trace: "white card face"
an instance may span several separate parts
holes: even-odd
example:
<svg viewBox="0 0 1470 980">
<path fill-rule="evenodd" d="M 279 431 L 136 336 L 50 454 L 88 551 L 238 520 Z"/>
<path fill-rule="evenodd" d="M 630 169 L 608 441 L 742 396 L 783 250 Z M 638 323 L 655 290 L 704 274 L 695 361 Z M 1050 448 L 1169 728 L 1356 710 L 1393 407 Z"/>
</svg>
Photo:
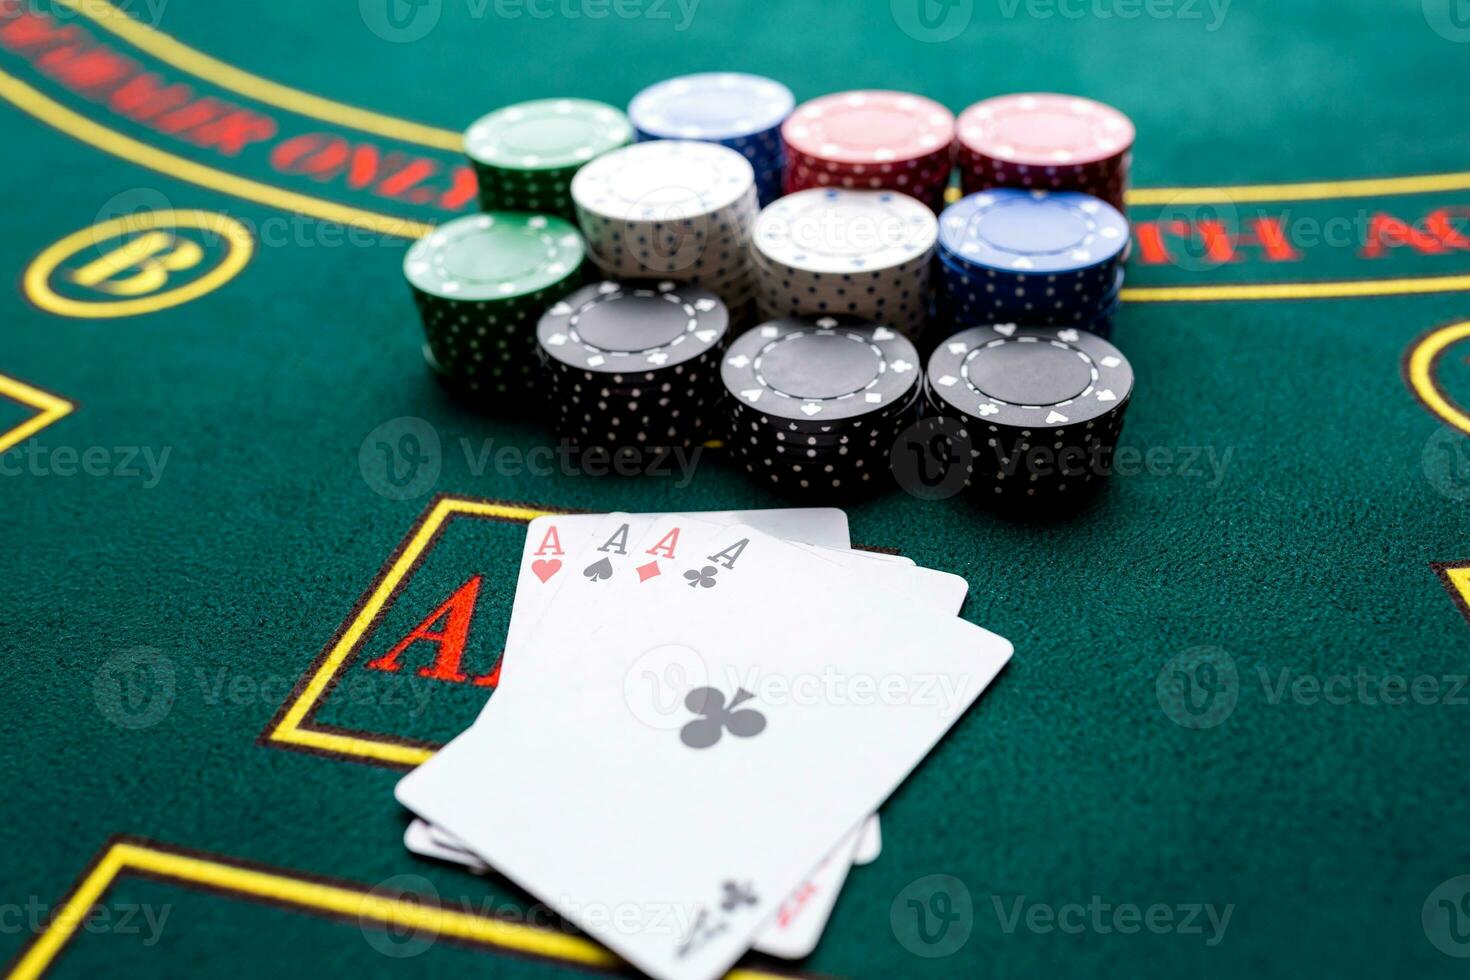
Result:
<svg viewBox="0 0 1470 980">
<path fill-rule="evenodd" d="M 880 823 L 876 814 L 865 824 L 853 858 L 853 863 L 859 865 L 870 864 L 880 856 L 882 848 L 882 836 Z"/>
<path fill-rule="evenodd" d="M 546 601 L 569 579 L 580 575 L 599 558 L 616 559 L 616 554 L 594 552 L 594 548 L 606 543 L 606 538 L 589 547 L 590 535 L 605 526 L 609 537 L 616 528 L 608 523 L 612 515 L 582 514 L 574 515 L 548 515 L 529 522 L 506 639 L 507 654 L 520 644 L 526 624 L 538 621 Z M 718 525 L 746 524 L 776 536 L 823 547 L 845 549 L 850 546 L 847 515 L 837 508 L 789 508 L 754 511 L 705 512 L 689 516 Z M 506 655 L 501 665 L 502 684 L 507 670 L 515 671 L 514 658 Z M 657 515 L 620 515 L 639 525 Z"/>
<path fill-rule="evenodd" d="M 815 950 L 853 862 L 853 857 L 862 830 L 858 829 L 846 836 L 796 890 L 781 903 L 775 916 L 761 931 L 754 947 L 758 952 L 785 959 L 802 959 Z"/>
<path fill-rule="evenodd" d="M 893 599 L 891 585 L 742 526 L 726 529 L 697 560 L 671 563 L 667 573 L 604 591 L 580 590 L 573 605 L 549 609 L 536 627 L 535 666 L 506 687 L 475 726 L 398 784 L 399 801 L 456 836 L 488 862 L 647 973 L 676 980 L 702 980 L 723 972 L 751 945 L 755 934 L 812 870 L 885 799 L 982 691 L 1011 655 L 1008 642 L 964 621 Z M 668 698 L 651 698 L 638 679 L 641 665 L 667 661 L 672 651 L 695 669 Z"/>
<path fill-rule="evenodd" d="M 405 846 L 410 852 L 425 857 L 461 865 L 474 872 L 483 874 L 489 871 L 489 867 L 469 852 L 442 844 L 433 834 L 431 826 L 421 819 L 414 819 L 405 830 L 404 839 Z"/>
</svg>

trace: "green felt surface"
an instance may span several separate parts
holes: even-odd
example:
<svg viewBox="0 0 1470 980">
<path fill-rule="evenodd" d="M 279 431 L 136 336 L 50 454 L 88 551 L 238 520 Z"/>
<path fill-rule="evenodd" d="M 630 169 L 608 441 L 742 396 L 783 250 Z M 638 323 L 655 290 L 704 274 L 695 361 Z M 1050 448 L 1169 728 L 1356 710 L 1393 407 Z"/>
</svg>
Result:
<svg viewBox="0 0 1470 980">
<path fill-rule="evenodd" d="M 1115 338 L 1139 374 L 1123 444 L 1152 459 L 1079 514 L 1040 523 L 1002 519 L 963 499 L 927 503 L 896 492 L 850 509 L 853 537 L 971 580 L 965 616 L 1014 640 L 1017 655 L 1001 679 L 884 809 L 884 854 L 852 874 L 819 950 L 798 969 L 846 976 L 1457 976 L 1465 967 L 1431 943 L 1420 910 L 1437 885 L 1470 871 L 1470 802 L 1463 758 L 1470 689 L 1443 703 L 1470 667 L 1470 626 L 1430 564 L 1470 560 L 1470 525 L 1452 465 L 1465 448 L 1405 385 L 1402 361 L 1418 336 L 1470 316 L 1466 292 L 1360 298 L 1126 304 Z M 547 433 L 530 417 L 484 417 L 448 400 L 423 367 L 416 316 L 399 271 L 405 239 L 331 227 L 121 159 L 3 103 L 7 148 L 0 372 L 79 403 L 31 443 L 31 457 L 103 446 L 116 465 L 136 446 L 135 475 L 17 471 L 1 475 L 4 682 L 14 739 L 0 759 L 0 909 L 55 903 L 116 833 L 366 886 L 412 874 L 454 908 L 523 908 L 516 890 L 408 856 L 390 768 L 287 750 L 258 740 L 438 493 L 592 512 L 751 508 L 778 504 L 710 451 L 689 481 L 511 473 L 482 465 L 485 448 L 545 446 Z M 1433 29 L 1447 4 L 1236 0 L 1213 31 L 1212 17 L 1048 17 L 1026 5 L 975 3 L 959 36 L 931 45 L 902 32 L 889 3 L 699 3 L 686 30 L 658 17 L 535 16 L 444 0 L 436 27 L 412 43 L 389 43 L 364 26 L 370 4 L 264 1 L 244 6 L 181 2 L 128 9 L 197 50 L 298 89 L 452 130 L 503 102 L 567 93 L 621 105 L 642 86 L 676 72 L 733 67 L 783 78 L 801 98 L 855 86 L 917 90 L 956 109 L 998 91 L 1053 89 L 1085 93 L 1125 108 L 1140 126 L 1135 181 L 1143 187 L 1295 182 L 1459 171 L 1470 157 L 1461 86 L 1470 46 Z M 62 975 L 571 975 L 569 966 L 441 943 L 411 959 L 383 955 L 357 925 L 172 884 L 124 878 L 112 900 L 172 907 L 158 944 L 115 933 L 78 935 L 55 962 Z M 241 275 L 207 296 L 139 317 L 87 320 L 47 314 L 22 297 L 21 274 L 39 251 L 142 194 L 149 204 L 227 213 L 253 230 L 258 249 Z M 516 524 L 465 518 L 455 521 L 366 638 L 314 718 L 323 726 L 428 744 L 446 739 L 472 718 L 486 692 L 365 667 L 470 575 L 485 576 L 465 669 L 485 673 L 500 652 L 520 534 Z M 1371 218 L 1470 206 L 1470 191 L 1224 206 L 1229 222 L 1268 214 L 1306 228 L 1344 221 L 1348 238 L 1273 264 L 1250 249 L 1233 263 L 1134 261 L 1129 286 L 1422 278 L 1470 273 L 1466 248 L 1363 250 Z M 274 169 L 266 147 L 214 153 L 130 120 L 0 44 L 0 70 L 87 119 L 193 162 L 318 198 L 432 223 L 447 209 Z M 1019 896 L 1024 905 L 1230 906 L 1222 940 L 1195 934 L 1006 927 Z M 948 957 L 921 957 L 900 942 L 889 913 L 911 882 L 935 873 L 958 877 L 974 900 L 969 939 Z M 1157 694 L 1160 671 L 1196 647 L 1222 648 L 1236 668 L 1233 714 L 1212 729 L 1176 725 Z M 406 500 L 377 493 L 358 457 L 371 432 L 404 416 L 425 420 L 440 441 L 438 477 Z M 1392 705 L 1275 694 L 1282 681 L 1434 677 L 1438 703 Z M 261 108 L 260 102 L 183 71 L 73 15 L 63 20 L 198 92 Z M 336 132 L 401 153 L 403 144 L 266 106 L 282 133 Z M 1470 402 L 1463 344 L 1443 357 L 1437 377 L 1450 395 Z M 0 918 L 0 955 L 21 951 L 33 930 Z M 0 431 L 34 413 L 0 397 Z M 448 169 L 455 155 L 419 147 Z"/>
</svg>

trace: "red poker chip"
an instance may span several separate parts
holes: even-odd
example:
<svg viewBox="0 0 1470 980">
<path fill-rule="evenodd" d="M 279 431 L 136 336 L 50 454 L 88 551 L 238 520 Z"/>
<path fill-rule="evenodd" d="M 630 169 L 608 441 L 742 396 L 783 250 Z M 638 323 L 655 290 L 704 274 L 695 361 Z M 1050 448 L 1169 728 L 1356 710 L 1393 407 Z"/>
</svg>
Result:
<svg viewBox="0 0 1470 980">
<path fill-rule="evenodd" d="M 817 159 L 852 164 L 879 164 L 909 160 L 947 151 L 954 139 L 955 124 L 953 115 L 939 103 L 915 94 L 877 90 L 842 92 L 814 99 L 799 106 L 782 126 L 783 139 L 791 151 Z"/>
<path fill-rule="evenodd" d="M 957 123 L 958 140 L 963 148 L 1001 161 L 1039 166 L 1095 163 L 1126 154 L 1135 140 L 1135 127 L 1125 114 L 1107 105 L 1081 97 L 1047 93 L 1028 93 L 991 98 L 974 104 L 962 112 Z"/>
</svg>

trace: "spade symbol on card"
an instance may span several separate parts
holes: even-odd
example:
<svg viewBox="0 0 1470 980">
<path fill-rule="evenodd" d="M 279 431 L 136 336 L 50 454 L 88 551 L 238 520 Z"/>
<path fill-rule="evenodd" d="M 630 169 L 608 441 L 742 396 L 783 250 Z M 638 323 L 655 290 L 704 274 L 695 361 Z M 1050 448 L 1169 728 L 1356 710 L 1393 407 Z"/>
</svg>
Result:
<svg viewBox="0 0 1470 980">
<path fill-rule="evenodd" d="M 709 748 L 720 741 L 725 731 L 738 738 L 752 738 L 764 731 L 767 723 L 765 716 L 755 709 L 734 710 L 742 704 L 753 699 L 754 695 L 740 688 L 727 706 L 724 693 L 712 687 L 702 687 L 691 691 L 685 698 L 685 708 L 700 717 L 681 728 L 680 737 L 684 745 L 697 750 Z"/>
<path fill-rule="evenodd" d="M 613 573 L 612 563 L 608 557 L 604 557 L 583 569 L 583 575 L 593 582 L 604 581 L 611 578 Z"/>
</svg>

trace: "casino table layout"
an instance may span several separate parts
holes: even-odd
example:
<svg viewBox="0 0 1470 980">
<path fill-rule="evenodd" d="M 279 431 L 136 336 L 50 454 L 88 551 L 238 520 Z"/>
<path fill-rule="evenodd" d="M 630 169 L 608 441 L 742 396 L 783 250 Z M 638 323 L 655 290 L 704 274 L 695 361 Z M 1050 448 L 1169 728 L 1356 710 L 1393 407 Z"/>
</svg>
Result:
<svg viewBox="0 0 1470 980">
<path fill-rule="evenodd" d="M 741 0 L 367 0 L 358 3 L 30 0 L 0 6 L 0 113 L 6 138 L 0 408 L 4 687 L 9 728 L 0 841 L 0 949 L 17 975 L 561 977 L 628 969 L 506 883 L 408 855 L 394 782 L 470 722 L 494 687 L 525 522 L 543 511 L 688 511 L 783 506 L 710 445 L 690 470 L 620 476 L 534 462 L 549 436 L 530 405 L 486 414 L 448 396 L 428 371 L 401 260 L 413 239 L 477 204 L 459 133 L 476 116 L 510 102 L 566 94 L 622 105 L 647 84 L 682 73 L 731 68 L 782 79 L 801 100 L 854 87 L 919 92 L 956 111 L 991 94 L 1021 91 L 1079 92 L 1123 109 L 1137 125 L 1127 283 L 1114 337 L 1138 375 L 1114 474 L 1105 492 L 1073 512 L 1000 515 L 963 494 L 934 501 L 896 489 L 849 506 L 853 540 L 969 579 L 965 616 L 1015 642 L 1005 673 L 885 806 L 882 856 L 852 872 L 817 951 L 805 961 L 742 960 L 742 975 L 1015 976 L 1463 975 L 1470 948 L 1470 702 L 1470 135 L 1463 95 L 1470 40 L 1463 2 L 916 0 L 762 4 Z M 473 608 L 464 642 L 384 655 L 451 598 Z"/>
</svg>

